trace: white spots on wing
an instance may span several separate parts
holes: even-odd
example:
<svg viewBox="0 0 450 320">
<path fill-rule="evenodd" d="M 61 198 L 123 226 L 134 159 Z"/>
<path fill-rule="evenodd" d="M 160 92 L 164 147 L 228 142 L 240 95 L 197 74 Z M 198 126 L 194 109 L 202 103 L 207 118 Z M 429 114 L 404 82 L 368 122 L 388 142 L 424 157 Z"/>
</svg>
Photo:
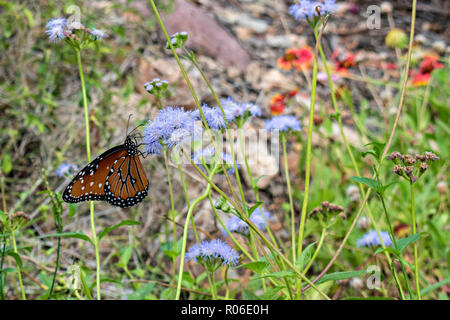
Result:
<svg viewBox="0 0 450 320">
<path fill-rule="evenodd" d="M 84 190 L 85 188 L 85 186 L 83 186 L 82 185 L 81 190 Z"/>
<path fill-rule="evenodd" d="M 99 183 L 98 186 L 100 189 L 102 185 L 102 183 Z"/>
<path fill-rule="evenodd" d="M 90 186 L 93 186 L 94 182 L 92 180 L 90 183 Z"/>
</svg>

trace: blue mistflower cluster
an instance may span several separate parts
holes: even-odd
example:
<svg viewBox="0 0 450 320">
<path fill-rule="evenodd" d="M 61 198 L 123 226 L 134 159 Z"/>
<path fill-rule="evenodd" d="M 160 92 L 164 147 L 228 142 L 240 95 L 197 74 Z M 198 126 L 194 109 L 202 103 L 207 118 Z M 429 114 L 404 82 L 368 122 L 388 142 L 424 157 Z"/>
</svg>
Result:
<svg viewBox="0 0 450 320">
<path fill-rule="evenodd" d="M 372 230 L 367 233 L 363 235 L 363 237 L 357 240 L 357 247 L 368 247 L 381 246 L 381 243 L 377 233 L 375 230 Z M 392 246 L 392 241 L 388 232 L 382 231 L 380 235 L 386 247 L 387 246 Z"/>
<path fill-rule="evenodd" d="M 205 104 L 201 107 L 204 114 L 206 122 L 211 129 L 218 130 L 226 129 L 229 122 L 230 123 L 235 123 L 239 126 L 242 126 L 250 117 L 254 117 L 261 116 L 261 108 L 257 105 L 253 103 L 239 103 L 235 101 L 230 97 L 226 99 L 221 99 L 221 104 L 225 114 L 226 120 L 224 119 L 222 111 L 219 107 L 210 107 Z M 199 109 L 195 111 L 195 116 L 198 120 L 202 120 Z"/>
<path fill-rule="evenodd" d="M 46 25 L 46 33 L 49 37 L 52 42 L 56 42 L 59 39 L 64 39 L 65 37 L 64 31 L 67 23 L 67 20 L 64 18 L 56 18 L 49 20 Z"/>
<path fill-rule="evenodd" d="M 301 130 L 301 126 L 299 120 L 297 120 L 294 116 L 286 115 L 282 115 L 280 116 L 276 116 L 266 121 L 264 125 L 266 131 L 299 131 Z"/>
<path fill-rule="evenodd" d="M 304 0 L 300 0 L 300 2 L 292 5 L 289 8 L 289 13 L 297 20 L 302 20 L 316 16 L 317 17 L 316 6 L 320 12 L 322 16 L 329 14 L 333 12 L 337 9 L 336 0 L 324 0 L 324 2 L 318 1 Z"/>
<path fill-rule="evenodd" d="M 208 167 L 208 171 L 212 169 L 216 164 L 220 163 L 222 159 L 226 167 L 229 174 L 233 174 L 234 172 L 233 161 L 232 156 L 226 153 L 222 152 L 221 159 L 217 156 L 215 148 L 211 146 L 195 152 L 192 157 L 192 160 L 195 164 L 200 165 L 206 169 L 205 166 Z M 237 168 L 239 169 L 239 164 L 237 164 Z"/>
<path fill-rule="evenodd" d="M 89 37 L 82 37 L 81 40 L 86 39 L 94 40 L 105 39 L 108 35 L 103 31 L 95 28 L 89 29 L 81 24 L 77 23 L 68 24 L 66 18 L 58 17 L 49 20 L 46 24 L 46 33 L 52 42 L 56 42 L 57 40 L 61 40 L 71 36 L 75 30 L 81 30 L 81 32 L 86 32 L 83 34 L 89 35 Z M 76 39 L 75 35 L 73 35 L 74 39 Z"/>
<path fill-rule="evenodd" d="M 250 217 L 250 221 L 252 221 L 259 230 L 265 230 L 267 225 L 267 221 L 271 219 L 271 213 L 263 208 L 257 207 L 254 211 Z M 237 216 L 233 215 L 228 220 L 226 224 L 226 228 L 231 232 L 235 232 L 247 236 L 249 233 L 249 229 L 248 224 Z M 222 234 L 227 235 L 225 229 L 222 229 Z"/>
<path fill-rule="evenodd" d="M 219 239 L 214 239 L 210 241 L 203 241 L 200 245 L 194 244 L 185 255 L 187 262 L 193 260 L 202 264 L 209 269 L 216 270 L 219 266 L 224 265 L 234 266 L 238 264 L 239 254 L 233 249 L 224 242 Z"/>
<path fill-rule="evenodd" d="M 71 174 L 77 171 L 78 169 L 78 167 L 76 165 L 68 163 L 61 163 L 56 170 L 56 172 L 57 176 L 61 177 L 67 174 Z"/>
<path fill-rule="evenodd" d="M 191 138 L 194 133 L 195 125 L 195 121 L 192 111 L 186 111 L 182 108 L 174 108 L 169 106 L 168 108 L 162 109 L 152 122 L 150 120 L 144 128 L 144 137 L 142 142 L 145 146 L 145 150 L 147 154 L 161 154 L 164 147 L 171 148 L 177 145 L 186 139 Z"/>
</svg>

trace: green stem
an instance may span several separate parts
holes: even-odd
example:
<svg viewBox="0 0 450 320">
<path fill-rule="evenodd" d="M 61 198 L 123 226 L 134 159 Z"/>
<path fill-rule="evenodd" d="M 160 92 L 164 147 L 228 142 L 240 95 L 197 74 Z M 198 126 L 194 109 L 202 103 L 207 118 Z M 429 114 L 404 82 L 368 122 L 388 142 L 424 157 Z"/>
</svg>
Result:
<svg viewBox="0 0 450 320">
<path fill-rule="evenodd" d="M 4 234 L 3 239 L 3 244 L 1 257 L 0 264 L 0 295 L 2 300 L 5 300 L 5 298 L 3 290 L 3 278 L 4 280 L 3 272 L 3 268 L 5 255 L 6 249 L 6 237 Z"/>
<path fill-rule="evenodd" d="M 183 233 L 182 247 L 178 278 L 177 287 L 175 298 L 177 300 L 179 300 L 181 291 L 181 285 L 184 267 L 186 249 L 188 229 L 190 220 L 194 209 L 197 204 L 207 197 L 211 189 L 211 184 L 208 184 L 205 192 L 199 197 L 192 202 L 188 210 L 185 222 Z M 215 167 L 209 176 L 209 179 L 212 179 L 218 167 Z"/>
<path fill-rule="evenodd" d="M 206 130 L 213 140 L 213 136 L 204 115 L 201 105 L 186 71 L 185 70 L 177 53 L 170 40 L 170 36 L 169 36 L 160 16 L 157 8 L 153 0 L 149 0 L 153 11 L 157 19 L 162 31 L 168 43 L 169 47 L 175 58 L 192 96 L 199 111 L 201 118 Z M 233 198 L 237 199 L 231 180 L 225 168 L 223 161 L 222 160 L 221 165 L 223 170 L 228 184 L 232 193 Z M 234 160 L 234 148 L 232 148 L 232 155 Z M 219 105 L 223 114 L 224 114 L 224 111 L 220 104 Z M 235 171 L 237 171 L 236 164 L 234 161 Z M 231 139 L 230 145 L 232 146 L 233 142 Z M 214 91 L 213 94 L 218 99 Z M 226 119 L 225 115 L 223 119 Z M 199 71 L 202 73 L 202 70 Z M 231 137 L 231 135 L 228 136 Z"/>
<path fill-rule="evenodd" d="M 208 279 L 209 284 L 211 293 L 212 294 L 212 298 L 213 300 L 217 300 L 218 299 L 216 290 L 214 274 L 214 271 L 212 272 L 207 271 Z"/>
<path fill-rule="evenodd" d="M 51 299 L 57 274 L 57 272 L 59 268 L 60 250 L 61 242 L 61 237 L 58 237 L 57 240 L 57 249 L 56 254 L 57 252 L 55 269 L 53 274 L 52 281 L 49 292 L 49 299 Z M 60 231 L 58 230 L 58 232 L 62 232 Z"/>
<path fill-rule="evenodd" d="M 89 114 L 87 99 L 86 89 L 83 70 L 82 65 L 81 57 L 81 53 L 80 49 L 75 49 L 76 53 L 79 72 L 80 79 L 82 90 L 84 110 L 85 121 L 86 135 L 86 149 L 88 161 L 90 164 L 91 160 L 90 137 Z M 100 280 L 100 257 L 98 245 L 98 238 L 96 232 L 95 223 L 95 219 L 94 202 L 90 200 L 90 219 L 92 234 L 92 241 L 94 246 L 96 258 L 96 277 L 97 299 L 101 301 Z"/>
<path fill-rule="evenodd" d="M 411 60 L 412 50 L 414 35 L 415 26 L 416 6 L 417 0 L 413 0 L 412 6 L 411 21 L 411 26 L 408 49 L 406 65 L 401 83 L 401 92 L 397 112 L 389 137 L 382 154 L 381 158 L 379 159 L 378 168 L 380 168 L 389 150 L 397 128 L 399 120 L 403 107 L 404 99 L 406 91 L 408 77 L 410 64 Z M 354 219 L 339 247 L 327 265 L 322 271 L 313 281 L 313 283 L 317 282 L 320 278 L 324 276 L 334 263 L 337 259 L 341 252 L 356 224 L 366 204 L 371 192 L 371 189 L 369 189 L 366 194 Z M 306 290 L 306 286 L 305 288 L 302 290 Z"/>
<path fill-rule="evenodd" d="M 290 216 L 291 224 L 291 242 L 292 254 L 292 258 L 295 263 L 296 259 L 296 250 L 295 243 L 296 239 L 295 232 L 295 216 L 293 199 L 289 174 L 287 157 L 286 146 L 286 138 L 285 134 L 281 131 L 282 150 L 283 150 L 284 165 L 286 180 L 286 185 L 287 183 L 289 202 L 290 206 L 291 218 Z"/>
<path fill-rule="evenodd" d="M 179 162 L 177 166 L 178 168 L 180 177 L 182 184 L 183 190 L 185 197 L 186 203 L 189 208 L 190 205 L 190 200 L 188 194 L 186 180 L 185 182 L 183 171 Z M 199 244 L 199 239 L 193 216 L 191 218 L 191 222 L 195 238 L 197 243 Z"/>
<path fill-rule="evenodd" d="M 247 173 L 248 173 L 249 179 L 251 186 L 255 193 L 255 197 L 257 202 L 261 201 L 260 200 L 259 194 L 259 190 L 253 178 L 248 162 L 247 157 L 245 153 L 245 148 L 243 136 L 243 131 L 242 126 L 238 128 L 239 139 L 241 147 L 241 152 L 244 159 L 244 161 Z"/>
<path fill-rule="evenodd" d="M 25 290 L 24 289 L 22 279 L 21 269 L 20 265 L 17 264 L 17 271 L 19 284 L 21 291 L 22 300 L 26 300 Z M 18 255 L 18 253 L 15 236 L 15 231 L 13 231 L 11 232 L 13 245 L 14 253 Z"/>
<path fill-rule="evenodd" d="M 304 269 L 303 272 L 306 274 L 309 269 L 316 258 L 321 248 L 327 233 L 327 228 L 323 228 L 322 231 L 317 247 L 311 258 L 309 262 Z"/>
<path fill-rule="evenodd" d="M 395 237 L 394 230 L 391 223 L 389 215 L 386 208 L 383 195 L 379 194 L 378 194 L 380 198 L 382 203 L 383 209 L 389 229 L 389 233 L 393 243 L 395 249 L 398 251 L 398 246 L 397 241 Z M 400 260 L 399 261 L 402 269 L 402 273 L 405 279 L 410 296 L 412 296 L 412 292 L 406 272 L 403 263 L 400 258 Z M 403 300 L 405 300 L 405 297 L 400 282 L 398 282 L 397 285 L 400 294 Z M 393 274 L 396 273 L 395 266 L 394 262 L 392 265 L 393 269 L 392 270 Z M 398 279 L 395 276 L 394 278 L 397 282 Z"/>
<path fill-rule="evenodd" d="M 414 267 L 415 279 L 417 298 L 419 300 L 421 300 L 420 286 L 419 279 L 418 255 L 418 241 L 420 240 L 418 240 L 414 242 Z M 413 234 L 417 234 L 416 226 L 415 207 L 414 190 L 414 186 L 412 182 L 410 182 L 411 204 L 411 210 L 412 222 Z"/>
<path fill-rule="evenodd" d="M 173 188 L 172 187 L 170 172 L 168 164 L 167 150 L 168 149 L 164 148 L 163 153 L 166 173 L 168 180 L 169 191 L 171 207 L 171 210 L 168 216 L 171 221 L 172 219 L 173 229 L 173 249 L 175 253 L 177 250 L 177 241 L 176 220 L 176 214 L 174 202 Z M 176 281 L 176 256 L 172 257 L 173 263 L 173 270 L 174 284 Z"/>
</svg>

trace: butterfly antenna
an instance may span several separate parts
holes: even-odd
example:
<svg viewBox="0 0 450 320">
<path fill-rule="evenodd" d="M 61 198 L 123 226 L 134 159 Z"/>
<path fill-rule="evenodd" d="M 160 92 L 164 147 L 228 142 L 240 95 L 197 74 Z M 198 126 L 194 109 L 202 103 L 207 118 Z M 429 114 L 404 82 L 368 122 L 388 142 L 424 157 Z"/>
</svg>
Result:
<svg viewBox="0 0 450 320">
<path fill-rule="evenodd" d="M 129 114 L 129 116 L 127 122 L 126 133 L 126 137 L 128 137 L 128 129 L 130 120 L 132 116 L 132 114 Z"/>
</svg>

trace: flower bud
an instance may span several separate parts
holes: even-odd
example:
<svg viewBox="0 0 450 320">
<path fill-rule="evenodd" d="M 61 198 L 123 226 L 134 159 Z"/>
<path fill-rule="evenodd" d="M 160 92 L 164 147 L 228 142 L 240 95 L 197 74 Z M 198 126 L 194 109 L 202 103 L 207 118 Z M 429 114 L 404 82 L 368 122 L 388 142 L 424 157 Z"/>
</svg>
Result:
<svg viewBox="0 0 450 320">
<path fill-rule="evenodd" d="M 404 31 L 401 30 L 401 29 L 393 28 L 387 35 L 385 39 L 385 41 L 386 45 L 392 48 L 405 48 L 407 44 L 408 38 Z"/>
<path fill-rule="evenodd" d="M 188 33 L 186 32 L 177 32 L 170 37 L 170 41 L 173 47 L 176 48 L 184 48 L 184 46 L 188 38 Z M 170 49 L 169 43 L 167 43 L 166 46 L 167 49 Z"/>
</svg>

